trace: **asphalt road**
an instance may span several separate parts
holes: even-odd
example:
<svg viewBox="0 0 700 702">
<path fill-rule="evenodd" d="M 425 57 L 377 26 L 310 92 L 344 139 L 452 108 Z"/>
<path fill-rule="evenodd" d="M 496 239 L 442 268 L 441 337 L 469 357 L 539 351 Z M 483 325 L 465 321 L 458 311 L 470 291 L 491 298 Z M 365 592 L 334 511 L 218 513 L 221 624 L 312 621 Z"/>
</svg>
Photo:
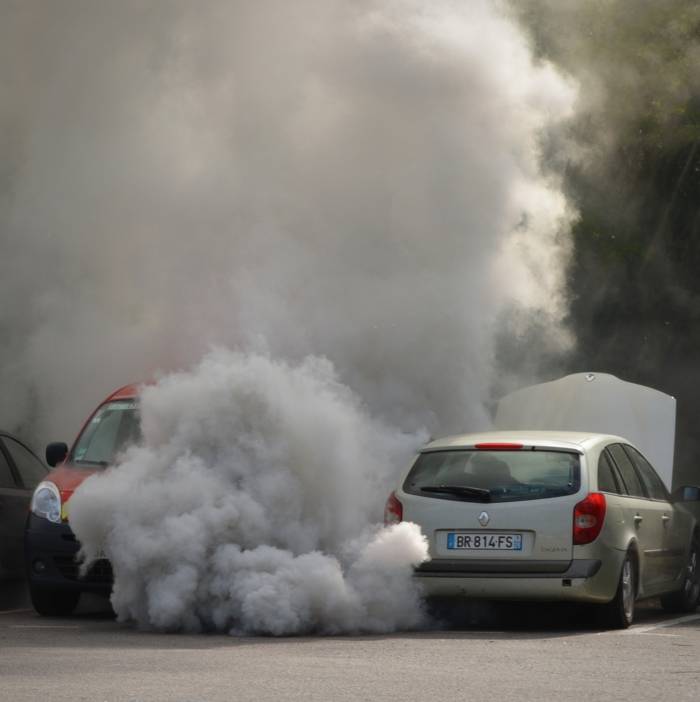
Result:
<svg viewBox="0 0 700 702">
<path fill-rule="evenodd" d="M 103 601 L 84 601 L 77 615 L 60 619 L 42 619 L 28 609 L 21 592 L 0 591 L 0 698 L 2 702 L 82 700 L 117 702 L 165 701 L 190 702 L 292 700 L 474 700 L 480 702 L 508 700 L 694 700 L 700 699 L 700 614 L 676 618 L 662 613 L 650 603 L 639 611 L 637 623 L 627 632 L 603 632 L 591 627 L 587 615 L 565 608 L 518 606 L 475 608 L 463 613 L 449 630 L 401 633 L 385 636 L 273 638 L 235 638 L 223 635 L 168 635 L 142 632 L 116 622 Z"/>
</svg>

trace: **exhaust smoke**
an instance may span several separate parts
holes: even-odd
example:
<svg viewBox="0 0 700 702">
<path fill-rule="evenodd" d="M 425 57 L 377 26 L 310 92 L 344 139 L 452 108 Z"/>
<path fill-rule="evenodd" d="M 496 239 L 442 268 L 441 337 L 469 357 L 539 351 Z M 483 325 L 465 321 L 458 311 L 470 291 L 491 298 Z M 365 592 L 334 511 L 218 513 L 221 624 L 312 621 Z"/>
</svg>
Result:
<svg viewBox="0 0 700 702">
<path fill-rule="evenodd" d="M 88 563 L 104 549 L 117 575 L 112 600 L 120 618 L 163 629 L 218 630 L 279 635 L 312 632 L 381 632 L 418 626 L 423 621 L 419 595 L 411 580 L 411 568 L 427 558 L 427 545 L 416 524 L 400 524 L 386 530 L 372 527 L 392 486 L 394 468 L 406 463 L 425 436 L 404 434 L 373 419 L 351 390 L 339 383 L 328 361 L 311 357 L 295 367 L 262 356 L 213 351 L 191 372 L 174 374 L 143 390 L 141 403 L 143 443 L 127 452 L 119 466 L 87 479 L 70 501 L 71 525 L 82 544 Z"/>
<path fill-rule="evenodd" d="M 0 425 L 52 437 L 76 435 L 81 419 L 110 389 L 138 378 L 162 377 L 143 397 L 143 445 L 132 448 L 115 468 L 87 480 L 71 500 L 71 520 L 89 562 L 104 547 L 115 566 L 114 605 L 120 617 L 154 627 L 273 633 L 379 631 L 419 625 L 422 617 L 409 572 L 427 553 L 416 527 L 372 528 L 399 471 L 426 435 L 486 428 L 499 320 L 535 316 L 545 333 L 534 335 L 527 352 L 566 348 L 564 284 L 572 213 L 557 181 L 540 170 L 540 135 L 571 115 L 576 91 L 549 63 L 534 60 L 521 31 L 491 2 L 268 2 L 256 3 L 186 2 L 51 5 L 28 2 L 5 6 L 0 24 L 0 79 L 7 99 L 0 104 L 2 150 L 0 296 L 23 304 L 1 308 Z"/>
<path fill-rule="evenodd" d="M 256 350 L 297 362 L 312 354 L 330 358 L 341 376 L 377 414 L 402 427 L 444 433 L 485 426 L 497 319 L 512 305 L 549 320 L 540 342 L 564 344 L 562 282 L 569 249 L 567 233 L 572 214 L 557 182 L 540 171 L 540 134 L 571 114 L 575 91 L 548 63 L 535 62 L 519 29 L 485 0 L 467 3 L 402 0 L 387 2 L 268 1 L 257 3 L 120 2 L 106 7 L 70 0 L 60 6 L 39 2 L 4 4 L 0 26 L 1 125 L 0 261 L 0 326 L 5 342 L 0 348 L 0 425 L 41 439 L 74 437 L 89 410 L 115 386 L 195 364 L 212 345 Z"/>
</svg>

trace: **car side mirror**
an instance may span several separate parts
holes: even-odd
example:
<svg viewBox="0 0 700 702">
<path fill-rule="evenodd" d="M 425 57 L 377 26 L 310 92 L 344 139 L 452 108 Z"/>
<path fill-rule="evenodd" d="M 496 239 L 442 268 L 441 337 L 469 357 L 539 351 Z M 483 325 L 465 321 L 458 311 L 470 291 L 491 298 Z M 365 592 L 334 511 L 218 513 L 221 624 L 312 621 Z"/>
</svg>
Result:
<svg viewBox="0 0 700 702">
<path fill-rule="evenodd" d="M 60 442 L 54 442 L 47 445 L 45 455 L 47 464 L 52 467 L 54 467 L 58 464 L 64 461 L 68 453 L 68 447 L 66 443 Z"/>
<path fill-rule="evenodd" d="M 700 487 L 696 486 L 683 486 L 674 491 L 674 496 L 677 502 L 695 502 L 700 501 Z"/>
</svg>

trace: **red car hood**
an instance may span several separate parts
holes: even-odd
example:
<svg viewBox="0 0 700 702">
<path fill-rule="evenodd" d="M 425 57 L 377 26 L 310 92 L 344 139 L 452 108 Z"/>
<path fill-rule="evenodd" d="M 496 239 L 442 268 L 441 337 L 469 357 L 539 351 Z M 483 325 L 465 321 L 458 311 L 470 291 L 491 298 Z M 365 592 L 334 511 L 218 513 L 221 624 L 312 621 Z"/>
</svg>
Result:
<svg viewBox="0 0 700 702">
<path fill-rule="evenodd" d="M 65 510 L 66 504 L 79 485 L 88 477 L 101 470 L 100 468 L 86 468 L 82 467 L 78 468 L 68 464 L 62 464 L 50 472 L 46 478 L 46 480 L 54 483 L 58 488 L 61 498 L 62 508 L 61 512 L 63 521 L 67 521 L 67 514 Z"/>
</svg>

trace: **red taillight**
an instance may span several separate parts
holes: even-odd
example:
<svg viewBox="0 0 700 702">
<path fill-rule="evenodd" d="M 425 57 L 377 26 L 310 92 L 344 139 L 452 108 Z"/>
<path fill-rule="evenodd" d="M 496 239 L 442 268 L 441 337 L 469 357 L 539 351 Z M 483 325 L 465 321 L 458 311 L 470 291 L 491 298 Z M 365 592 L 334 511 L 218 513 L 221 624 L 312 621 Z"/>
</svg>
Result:
<svg viewBox="0 0 700 702">
<path fill-rule="evenodd" d="M 403 517 L 403 508 L 401 503 L 397 498 L 394 492 L 392 492 L 386 502 L 384 513 L 384 524 L 387 526 L 401 522 Z"/>
<path fill-rule="evenodd" d="M 498 443 L 478 443 L 474 445 L 475 449 L 481 450 L 504 451 L 510 451 L 519 450 L 523 449 L 523 444 L 506 442 L 500 442 Z"/>
<path fill-rule="evenodd" d="M 573 516 L 573 545 L 582 545 L 590 543 L 597 538 L 603 526 L 606 510 L 606 503 L 605 496 L 600 493 L 590 493 L 585 499 L 575 505 Z"/>
</svg>

